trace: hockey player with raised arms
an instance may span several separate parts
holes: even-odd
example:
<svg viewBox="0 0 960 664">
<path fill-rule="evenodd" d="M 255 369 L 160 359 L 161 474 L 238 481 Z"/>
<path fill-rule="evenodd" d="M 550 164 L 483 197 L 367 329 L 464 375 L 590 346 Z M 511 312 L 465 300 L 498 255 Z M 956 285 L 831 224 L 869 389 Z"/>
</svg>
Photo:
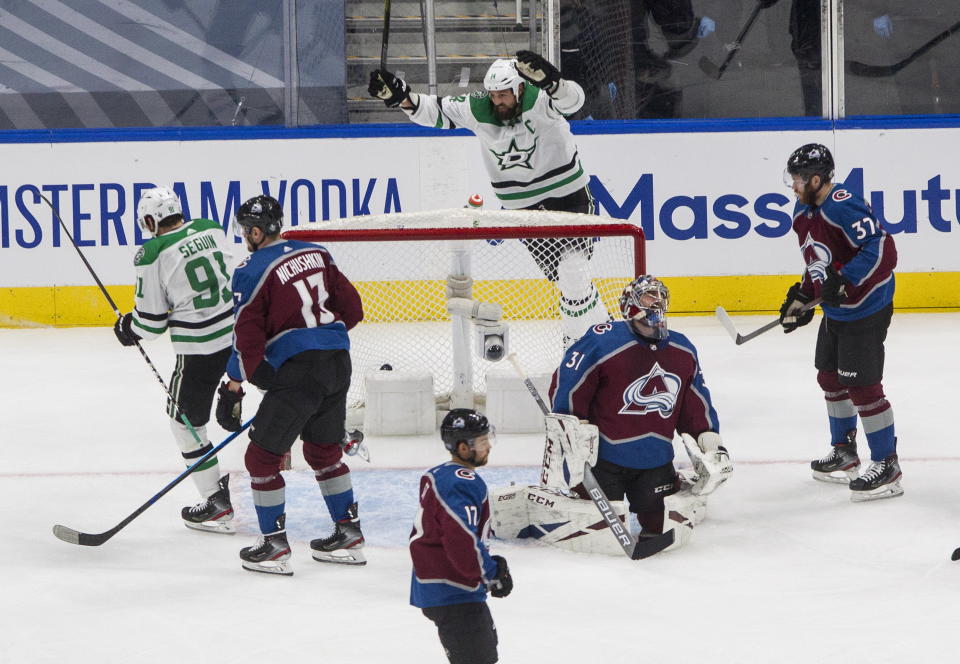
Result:
<svg viewBox="0 0 960 664">
<path fill-rule="evenodd" d="M 550 393 L 554 413 L 573 415 L 599 430 L 599 447 L 593 473 L 610 501 L 626 499 L 641 526 L 640 537 L 653 537 L 664 532 L 664 499 L 682 488 L 699 496 L 709 494 L 728 478 L 733 469 L 720 437 L 718 419 L 702 374 L 696 348 L 686 336 L 668 329 L 666 315 L 669 304 L 668 287 L 651 275 L 642 275 L 626 286 L 619 303 L 624 320 L 595 325 L 567 351 L 551 382 Z M 679 432 L 698 472 L 691 487 L 683 487 L 674 466 L 673 437 Z"/>
<path fill-rule="evenodd" d="M 792 221 L 805 266 L 801 281 L 790 287 L 780 311 L 783 330 L 788 333 L 812 321 L 814 309 L 802 310 L 803 305 L 821 297 L 823 314 L 817 337 L 814 363 L 819 384 L 825 395 L 832 448 L 827 456 L 811 462 L 814 479 L 848 484 L 854 503 L 903 495 L 893 412 L 885 396 L 882 381 L 885 356 L 884 343 L 892 317 L 897 253 L 893 238 L 879 223 L 866 201 L 840 183 L 833 183 L 834 160 L 827 146 L 814 143 L 801 146 L 789 156 L 783 179 L 797 197 Z M 858 415 L 870 450 L 871 465 L 861 476 L 856 441 Z"/>
<path fill-rule="evenodd" d="M 588 187 L 589 176 L 583 169 L 578 150 L 566 118 L 581 108 L 584 102 L 584 91 L 576 82 L 562 78 L 560 71 L 544 58 L 530 51 L 518 51 L 516 59 L 497 59 L 484 76 L 484 89 L 463 95 L 441 97 L 413 92 L 405 82 L 389 71 L 378 69 L 370 73 L 369 93 L 391 108 L 401 108 L 416 124 L 443 129 L 468 128 L 479 138 L 483 163 L 500 205 L 507 210 L 544 210 L 596 214 L 596 206 Z M 560 306 L 567 337 L 574 341 L 592 324 L 606 320 L 606 312 L 588 275 L 588 262 L 592 254 L 592 239 L 543 238 L 526 240 L 524 244 L 547 279 L 557 283 L 562 295 Z"/>
<path fill-rule="evenodd" d="M 489 554 L 485 542 L 488 532 L 490 509 L 486 484 L 475 470 L 487 463 L 495 432 L 486 417 L 472 409 L 459 408 L 449 411 L 441 425 L 441 439 L 451 456 L 450 460 L 426 471 L 420 480 L 420 503 L 410 538 L 410 552 L 413 564 L 410 602 L 437 626 L 440 640 L 451 664 L 491 664 L 498 661 L 496 629 L 486 602 L 488 590 L 494 597 L 506 597 L 512 591 L 513 583 L 505 558 Z"/>
<path fill-rule="evenodd" d="M 248 570 L 292 576 L 289 560 L 291 551 L 285 532 L 285 482 L 280 471 L 283 457 L 298 437 L 302 437 L 304 458 L 313 469 L 329 513 L 336 525 L 333 535 L 311 541 L 312 556 L 316 561 L 355 565 L 365 565 L 362 534 L 348 466 L 342 461 L 347 392 L 352 378 L 348 333 L 363 317 L 360 296 L 349 280 L 340 272 L 330 253 L 323 247 L 304 242 L 282 240 L 280 236 L 283 214 L 279 202 L 268 196 L 257 196 L 243 203 L 235 213 L 236 232 L 243 237 L 250 254 L 237 268 L 232 281 L 236 317 L 233 351 L 226 370 L 229 380 L 220 386 L 216 415 L 219 423 L 230 432 L 241 428 L 242 382 L 247 381 L 265 392 L 250 430 L 250 441 L 244 458 L 262 536 L 255 545 L 241 549 L 242 566 Z"/>
<path fill-rule="evenodd" d="M 137 206 L 137 222 L 143 232 L 153 236 L 138 251 L 134 260 L 136 271 L 135 304 L 133 311 L 118 318 L 113 331 L 123 346 L 134 346 L 139 340 L 152 341 L 168 330 L 176 356 L 176 365 L 169 385 L 176 404 L 168 402 L 167 411 L 173 436 L 188 467 L 213 448 L 205 431 L 215 394 L 229 358 L 233 322 L 230 286 L 232 259 L 230 246 L 219 223 L 204 219 L 185 220 L 178 196 L 168 187 L 156 187 L 143 191 Z M 202 499 L 197 505 L 182 508 L 181 516 L 186 526 L 201 531 L 233 534 L 233 511 L 229 490 L 229 474 L 221 477 L 217 458 L 213 457 L 190 475 Z M 191 427 L 180 420 L 184 414 Z"/>
</svg>

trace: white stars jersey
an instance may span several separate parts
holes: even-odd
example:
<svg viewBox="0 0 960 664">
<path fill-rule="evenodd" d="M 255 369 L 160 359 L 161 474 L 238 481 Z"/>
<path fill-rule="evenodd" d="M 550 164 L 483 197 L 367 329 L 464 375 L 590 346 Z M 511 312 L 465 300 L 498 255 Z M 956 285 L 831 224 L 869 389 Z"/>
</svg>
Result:
<svg viewBox="0 0 960 664">
<path fill-rule="evenodd" d="M 218 223 L 204 219 L 194 219 L 175 230 L 149 240 L 139 251 L 134 260 L 137 275 L 132 329 L 145 340 L 153 340 L 169 329 L 175 353 L 187 355 L 211 354 L 231 345 L 233 325 L 232 296 L 231 290 L 232 256 L 224 232 Z"/>
<path fill-rule="evenodd" d="M 588 178 L 581 165 L 577 148 L 565 116 L 577 111 L 583 104 L 584 92 L 576 82 L 563 80 L 554 99 L 532 84 L 525 85 L 521 97 L 521 113 L 514 119 L 505 123 L 497 117 L 486 91 L 478 90 L 468 95 L 441 97 L 422 94 L 411 96 L 416 108 L 404 110 L 414 122 L 424 126 L 448 129 L 460 127 L 470 129 L 479 138 L 483 162 L 499 202 L 506 209 L 528 208 L 545 199 L 565 196 L 587 186 Z"/>
</svg>

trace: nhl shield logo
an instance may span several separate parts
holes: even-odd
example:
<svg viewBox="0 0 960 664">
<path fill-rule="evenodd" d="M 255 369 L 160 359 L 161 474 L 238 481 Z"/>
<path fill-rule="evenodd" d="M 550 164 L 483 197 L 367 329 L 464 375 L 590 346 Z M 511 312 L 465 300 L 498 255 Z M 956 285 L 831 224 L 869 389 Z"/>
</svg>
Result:
<svg viewBox="0 0 960 664">
<path fill-rule="evenodd" d="M 645 415 L 656 411 L 664 419 L 671 417 L 675 407 L 682 382 L 679 376 L 665 371 L 660 367 L 658 363 L 654 363 L 649 372 L 629 385 L 623 393 L 624 404 L 619 413 L 629 415 Z"/>
</svg>

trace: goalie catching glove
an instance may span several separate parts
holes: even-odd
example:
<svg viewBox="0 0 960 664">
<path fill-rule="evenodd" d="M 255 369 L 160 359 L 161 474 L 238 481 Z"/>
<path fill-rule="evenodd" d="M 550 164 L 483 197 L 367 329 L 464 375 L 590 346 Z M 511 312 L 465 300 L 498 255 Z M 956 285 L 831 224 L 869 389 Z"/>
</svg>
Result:
<svg viewBox="0 0 960 664">
<path fill-rule="evenodd" d="M 728 479 L 732 473 L 733 467 L 726 449 L 721 445 L 722 441 L 718 433 L 707 431 L 700 434 L 696 441 L 687 433 L 682 434 L 681 438 L 692 463 L 695 475 L 689 478 L 692 484 L 690 491 L 693 495 L 707 495 L 711 493 Z"/>
<path fill-rule="evenodd" d="M 561 75 L 559 70 L 543 57 L 531 51 L 521 50 L 516 53 L 517 61 L 516 68 L 521 77 L 535 86 L 544 90 L 550 95 L 554 94 L 559 86 Z"/>
<path fill-rule="evenodd" d="M 400 106 L 405 100 L 410 99 L 410 88 L 405 81 L 387 70 L 377 69 L 370 72 L 370 82 L 367 90 L 371 96 L 383 100 L 387 108 L 395 108 Z"/>
</svg>

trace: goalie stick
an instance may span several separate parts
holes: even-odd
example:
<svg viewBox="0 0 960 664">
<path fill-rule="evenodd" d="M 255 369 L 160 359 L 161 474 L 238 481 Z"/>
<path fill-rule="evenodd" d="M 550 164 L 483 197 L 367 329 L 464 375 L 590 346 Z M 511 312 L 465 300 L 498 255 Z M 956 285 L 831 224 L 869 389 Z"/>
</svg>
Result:
<svg viewBox="0 0 960 664">
<path fill-rule="evenodd" d="M 583 483 L 591 498 L 613 535 L 617 539 L 627 556 L 634 560 L 647 558 L 665 549 L 674 543 L 674 530 L 640 541 L 628 531 L 626 526 L 619 518 L 593 474 L 589 463 L 585 461 Z M 549 412 L 536 387 L 529 378 L 515 353 L 509 353 L 508 358 L 541 410 L 545 417 Z"/>
<path fill-rule="evenodd" d="M 735 342 L 736 345 L 740 345 L 776 327 L 780 324 L 780 317 L 745 335 L 740 334 L 737 329 L 731 318 L 722 306 L 718 306 L 715 312 L 715 314 L 728 333 Z M 822 298 L 817 298 L 805 304 L 798 313 L 802 313 L 814 308 L 822 302 Z"/>
<path fill-rule="evenodd" d="M 851 75 L 866 77 L 884 77 L 894 75 L 949 37 L 960 30 L 960 21 L 958 21 L 918 48 L 899 62 L 889 65 L 873 65 L 851 60 L 847 62 L 847 70 Z"/>
<path fill-rule="evenodd" d="M 177 485 L 211 458 L 248 428 L 252 422 L 252 417 L 237 431 L 231 434 L 218 445 L 206 453 L 176 478 L 117 525 L 105 532 L 94 534 L 86 533 L 58 524 L 53 527 L 53 534 L 59 539 L 68 543 L 85 546 L 99 546 L 106 542 Z"/>
</svg>

